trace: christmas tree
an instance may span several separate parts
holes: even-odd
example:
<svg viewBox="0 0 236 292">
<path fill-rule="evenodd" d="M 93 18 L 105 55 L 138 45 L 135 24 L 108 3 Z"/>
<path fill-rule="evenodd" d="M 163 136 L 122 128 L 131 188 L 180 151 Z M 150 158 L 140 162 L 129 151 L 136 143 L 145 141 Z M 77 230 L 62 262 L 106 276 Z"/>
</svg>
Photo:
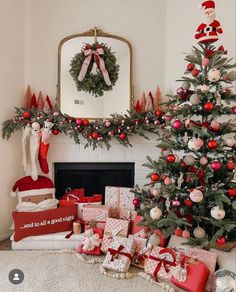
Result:
<svg viewBox="0 0 236 292">
<path fill-rule="evenodd" d="M 218 49 L 214 44 L 223 32 L 219 23 L 215 18 L 215 1 L 204 1 L 202 7 L 206 21 L 198 26 L 195 36 L 199 43 L 186 58 L 187 64 L 185 76 L 181 78 L 182 86 L 177 89 L 176 94 L 169 95 L 169 101 L 165 104 L 166 112 L 163 116 L 165 124 L 158 146 L 161 150 L 160 159 L 154 160 L 148 157 L 148 162 L 143 164 L 152 170 L 148 176 L 151 181 L 148 187 L 141 189 L 137 187 L 133 190 L 136 195 L 134 203 L 137 207 L 138 213 L 144 217 L 141 224 L 154 229 L 159 229 L 168 236 L 174 234 L 189 239 L 189 244 L 199 245 L 203 247 L 222 246 L 229 242 L 236 242 L 236 163 L 235 120 L 236 108 L 230 104 L 236 100 L 236 96 L 232 91 L 232 84 L 236 79 L 236 71 L 231 70 L 236 66 L 231 64 L 232 60 L 227 58 L 227 53 L 221 45 Z M 158 116 L 163 113 L 159 110 L 155 112 Z"/>
</svg>

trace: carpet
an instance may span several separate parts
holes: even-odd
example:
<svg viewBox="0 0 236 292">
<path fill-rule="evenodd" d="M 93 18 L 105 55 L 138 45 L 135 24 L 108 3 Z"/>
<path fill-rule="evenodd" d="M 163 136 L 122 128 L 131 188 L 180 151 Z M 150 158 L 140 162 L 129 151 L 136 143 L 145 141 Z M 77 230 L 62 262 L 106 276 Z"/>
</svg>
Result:
<svg viewBox="0 0 236 292">
<path fill-rule="evenodd" d="M 64 253 L 58 254 L 54 254 L 49 251 L 0 251 L 0 291 L 9 292 L 78 292 L 127 292 L 140 291 L 157 292 L 162 291 L 162 289 L 151 283 L 137 276 L 130 279 L 120 280 L 108 278 L 99 272 L 99 264 L 91 265 L 79 261 L 74 254 Z M 25 277 L 23 282 L 18 285 L 12 285 L 8 279 L 8 274 L 13 269 L 19 269 L 23 271 Z"/>
</svg>

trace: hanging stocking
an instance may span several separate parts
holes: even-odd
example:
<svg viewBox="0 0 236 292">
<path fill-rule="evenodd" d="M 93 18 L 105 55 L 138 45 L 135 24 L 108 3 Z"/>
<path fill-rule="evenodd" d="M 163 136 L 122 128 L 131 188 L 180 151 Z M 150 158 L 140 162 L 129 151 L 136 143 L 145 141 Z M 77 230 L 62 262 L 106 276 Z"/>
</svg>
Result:
<svg viewBox="0 0 236 292">
<path fill-rule="evenodd" d="M 31 176 L 34 181 L 36 181 L 38 178 L 38 174 L 37 163 L 39 148 L 41 132 L 39 123 L 33 121 L 32 126 L 30 138 L 30 150 L 31 168 Z"/>
<path fill-rule="evenodd" d="M 30 173 L 31 165 L 29 154 L 30 153 L 29 146 L 31 132 L 31 128 L 29 124 L 23 129 L 22 140 L 22 144 L 23 160 L 22 160 L 25 173 L 27 176 Z"/>
<path fill-rule="evenodd" d="M 53 123 L 51 122 L 45 121 L 44 124 L 44 128 L 43 128 L 40 142 L 39 153 L 38 157 L 39 161 L 40 167 L 42 171 L 43 172 L 47 174 L 49 171 L 47 159 L 47 155 L 49 147 L 49 142 L 52 131 L 51 130 L 53 126 Z"/>
</svg>

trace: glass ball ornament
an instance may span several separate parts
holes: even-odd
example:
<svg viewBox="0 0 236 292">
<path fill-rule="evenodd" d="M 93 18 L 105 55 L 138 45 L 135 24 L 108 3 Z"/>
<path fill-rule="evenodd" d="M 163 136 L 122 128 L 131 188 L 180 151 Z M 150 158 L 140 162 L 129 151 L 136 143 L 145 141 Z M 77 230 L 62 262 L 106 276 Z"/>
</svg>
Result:
<svg viewBox="0 0 236 292">
<path fill-rule="evenodd" d="M 156 220 L 160 220 L 162 216 L 162 212 L 160 208 L 156 207 L 152 208 L 150 211 L 150 215 L 151 219 Z"/>
<path fill-rule="evenodd" d="M 28 119 L 29 119 L 31 115 L 29 111 L 26 111 L 22 113 L 23 118 Z"/>
<path fill-rule="evenodd" d="M 140 200 L 139 199 L 135 197 L 133 200 L 133 205 L 136 207 L 140 205 Z"/>
<path fill-rule="evenodd" d="M 236 71 L 230 71 L 228 74 L 228 79 L 231 81 L 236 81 Z"/>
<path fill-rule="evenodd" d="M 186 229 L 185 229 L 182 234 L 182 237 L 186 239 L 189 239 L 190 237 L 190 232 Z"/>
<path fill-rule="evenodd" d="M 200 98 L 197 94 L 193 94 L 193 96 L 192 94 L 189 100 L 192 105 L 198 105 L 200 102 Z"/>
<path fill-rule="evenodd" d="M 200 149 L 201 147 L 196 146 L 194 142 L 195 142 L 195 139 L 190 139 L 188 142 L 188 146 L 189 150 L 194 151 L 196 151 Z"/>
<path fill-rule="evenodd" d="M 190 71 L 192 71 L 195 67 L 195 65 L 191 63 L 190 62 L 187 66 L 187 70 Z"/>
<path fill-rule="evenodd" d="M 192 155 L 188 154 L 190 155 L 186 155 L 184 158 L 184 162 L 187 163 L 185 164 L 191 166 L 195 164 L 195 159 Z"/>
<path fill-rule="evenodd" d="M 236 114 L 236 106 L 232 108 L 233 115 L 234 114 Z"/>
<path fill-rule="evenodd" d="M 219 206 L 215 206 L 211 209 L 210 213 L 212 217 L 213 218 L 217 220 L 222 220 L 225 216 L 225 210 L 220 208 Z"/>
<path fill-rule="evenodd" d="M 206 67 L 207 66 L 208 66 L 210 61 L 209 58 L 204 57 L 202 60 L 202 66 Z"/>
<path fill-rule="evenodd" d="M 207 143 L 208 148 L 212 150 L 217 148 L 218 147 L 218 143 L 214 140 L 209 140 L 208 145 Z"/>
<path fill-rule="evenodd" d="M 182 126 L 183 125 L 181 121 L 177 119 L 178 120 L 176 120 L 172 123 L 172 127 L 177 130 L 181 128 Z"/>
<path fill-rule="evenodd" d="M 194 227 L 193 234 L 196 239 L 202 239 L 206 236 L 206 232 L 205 231 L 202 227 L 199 226 L 195 228 Z"/>
<path fill-rule="evenodd" d="M 166 157 L 167 162 L 170 163 L 174 163 L 176 159 L 175 155 L 173 154 L 168 154 Z"/>
<path fill-rule="evenodd" d="M 206 165 L 208 164 L 208 159 L 205 157 L 201 157 L 200 160 L 200 164 L 205 166 Z"/>
<path fill-rule="evenodd" d="M 83 121 L 83 125 L 86 126 L 90 125 L 89 124 L 89 120 L 88 119 L 84 119 Z"/>
<path fill-rule="evenodd" d="M 209 91 L 209 86 L 205 84 L 204 84 L 199 87 L 201 91 L 201 92 L 206 93 Z"/>
<path fill-rule="evenodd" d="M 214 160 L 216 161 L 211 162 L 211 166 L 212 170 L 216 171 L 220 170 L 222 166 L 220 161 Z"/>
<path fill-rule="evenodd" d="M 187 207 L 191 208 L 193 204 L 193 201 L 190 199 L 185 199 L 184 201 L 184 205 Z"/>
<path fill-rule="evenodd" d="M 230 137 L 225 140 L 225 144 L 229 147 L 233 147 L 235 144 L 235 139 L 232 137 Z"/>
<path fill-rule="evenodd" d="M 177 199 L 179 198 L 174 198 L 176 199 L 172 201 L 172 206 L 177 207 L 179 207 L 181 204 L 179 200 Z"/>
<path fill-rule="evenodd" d="M 203 195 L 202 191 L 198 189 L 194 189 L 191 193 L 190 191 L 190 195 L 189 195 L 191 200 L 196 203 L 198 203 L 202 201 L 203 199 Z"/>
<path fill-rule="evenodd" d="M 219 81 L 221 77 L 221 73 L 220 72 L 217 68 L 212 68 L 214 69 L 210 69 L 207 75 L 208 80 L 211 82 L 215 82 Z"/>
<path fill-rule="evenodd" d="M 154 197 L 157 197 L 160 193 L 160 191 L 159 190 L 155 188 L 155 190 L 154 188 L 151 192 Z"/>
<path fill-rule="evenodd" d="M 183 230 L 182 229 L 178 227 L 178 229 L 177 227 L 174 231 L 174 234 L 179 237 L 181 237 L 183 233 Z"/>
<path fill-rule="evenodd" d="M 172 183 L 172 182 L 171 178 L 167 177 L 164 179 L 164 183 L 166 186 L 170 186 Z"/>
<path fill-rule="evenodd" d="M 76 125 L 81 126 L 79 125 L 83 125 L 83 120 L 81 119 L 76 119 L 75 123 L 76 121 Z"/>
<path fill-rule="evenodd" d="M 193 77 L 197 77 L 200 73 L 200 71 L 199 70 L 195 68 L 195 69 L 192 70 L 191 73 Z"/>
<path fill-rule="evenodd" d="M 216 120 L 212 120 L 210 124 L 210 126 L 213 130 L 217 132 L 218 131 L 220 130 L 220 123 Z"/>
<path fill-rule="evenodd" d="M 200 149 L 203 145 L 204 143 L 202 139 L 198 137 L 198 138 L 193 139 L 194 141 L 195 146 Z"/>
<path fill-rule="evenodd" d="M 219 237 L 216 241 L 217 245 L 220 246 L 224 246 L 226 242 L 226 240 L 224 236 Z"/>
<path fill-rule="evenodd" d="M 231 160 L 227 162 L 226 165 L 227 169 L 230 171 L 234 170 L 236 166 L 236 164 Z"/>
<path fill-rule="evenodd" d="M 158 181 L 160 177 L 159 174 L 155 173 L 152 173 L 152 175 L 150 177 L 153 182 L 154 182 Z"/>
<path fill-rule="evenodd" d="M 232 188 L 227 191 L 227 192 L 230 197 L 235 197 L 236 195 L 236 189 L 234 188 Z"/>
</svg>

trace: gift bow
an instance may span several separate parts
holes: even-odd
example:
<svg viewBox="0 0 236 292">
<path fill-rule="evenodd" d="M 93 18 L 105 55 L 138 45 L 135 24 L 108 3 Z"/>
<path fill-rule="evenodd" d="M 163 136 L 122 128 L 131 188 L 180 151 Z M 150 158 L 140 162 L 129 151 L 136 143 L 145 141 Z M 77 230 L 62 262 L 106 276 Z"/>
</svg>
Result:
<svg viewBox="0 0 236 292">
<path fill-rule="evenodd" d="M 156 281 L 158 281 L 158 273 L 162 266 L 163 266 L 167 274 L 168 272 L 169 274 L 169 266 L 176 266 L 176 258 L 174 253 L 171 249 L 167 248 L 163 248 L 159 253 L 161 255 L 165 254 L 163 253 L 168 253 L 173 257 L 173 261 L 166 260 L 166 259 L 167 258 L 163 257 L 158 258 L 152 255 L 149 255 L 149 259 L 151 259 L 158 262 L 158 263 L 154 271 L 153 275 Z"/>
<path fill-rule="evenodd" d="M 84 54 L 85 58 L 82 65 L 78 78 L 79 81 L 83 81 L 87 73 L 87 71 L 93 57 L 95 58 L 96 63 L 102 74 L 105 82 L 107 86 L 111 86 L 111 83 L 108 72 L 105 66 L 105 63 L 102 57 L 100 56 L 104 54 L 104 51 L 102 47 L 103 46 L 98 45 L 96 49 L 97 50 L 93 50 L 91 45 L 87 44 L 84 50 Z"/>
<path fill-rule="evenodd" d="M 112 255 L 111 260 L 112 261 L 113 261 L 118 257 L 120 256 L 118 255 L 123 255 L 129 258 L 131 262 L 132 261 L 132 257 L 131 254 L 124 252 L 121 251 L 125 248 L 124 247 L 123 245 L 120 245 L 117 250 L 112 248 L 108 248 L 108 252 Z"/>
<path fill-rule="evenodd" d="M 82 246 L 83 250 L 88 251 L 94 250 L 94 249 L 100 245 L 102 240 L 100 239 L 98 234 L 96 233 L 94 234 L 93 234 L 89 236 L 85 236 L 84 240 L 83 238 Z"/>
</svg>

